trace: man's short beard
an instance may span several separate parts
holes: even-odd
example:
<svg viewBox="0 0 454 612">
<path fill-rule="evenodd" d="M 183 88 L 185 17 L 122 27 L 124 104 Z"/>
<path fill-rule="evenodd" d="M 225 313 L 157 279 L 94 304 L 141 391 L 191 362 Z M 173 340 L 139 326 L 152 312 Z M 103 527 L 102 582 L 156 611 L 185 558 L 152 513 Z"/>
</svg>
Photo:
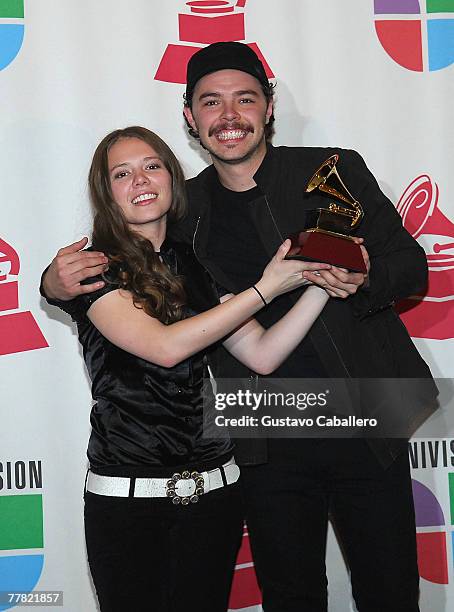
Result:
<svg viewBox="0 0 454 612">
<path fill-rule="evenodd" d="M 261 139 L 255 146 L 244 155 L 240 157 L 232 159 L 232 158 L 225 159 L 211 150 L 207 147 L 200 141 L 204 149 L 208 151 L 212 158 L 222 162 L 229 165 L 237 165 L 242 163 L 250 159 L 255 153 L 262 143 Z"/>
</svg>

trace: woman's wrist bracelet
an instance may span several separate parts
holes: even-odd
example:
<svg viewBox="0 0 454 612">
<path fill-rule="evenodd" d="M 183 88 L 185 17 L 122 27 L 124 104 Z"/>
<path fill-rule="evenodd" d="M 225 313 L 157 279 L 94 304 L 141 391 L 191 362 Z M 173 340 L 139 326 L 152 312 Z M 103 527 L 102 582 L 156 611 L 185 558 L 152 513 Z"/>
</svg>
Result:
<svg viewBox="0 0 454 612">
<path fill-rule="evenodd" d="M 257 292 L 257 293 L 263 302 L 263 303 L 266 307 L 267 303 L 261 292 L 259 291 L 255 285 L 251 287 Z"/>
</svg>

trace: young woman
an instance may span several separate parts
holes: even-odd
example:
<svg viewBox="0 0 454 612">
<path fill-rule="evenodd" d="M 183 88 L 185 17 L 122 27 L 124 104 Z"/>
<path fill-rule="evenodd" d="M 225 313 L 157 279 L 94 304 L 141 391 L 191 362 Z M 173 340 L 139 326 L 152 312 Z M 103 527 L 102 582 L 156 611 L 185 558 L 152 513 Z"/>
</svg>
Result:
<svg viewBox="0 0 454 612">
<path fill-rule="evenodd" d="M 329 298 L 319 287 L 310 286 L 284 318 L 266 331 L 251 316 L 276 296 L 303 285 L 302 271 L 330 268 L 326 265 L 283 260 L 290 245 L 284 242 L 255 285 L 237 296 L 227 295 L 220 304 L 209 277 L 194 258 L 190 247 L 166 239 L 167 224 L 175 222 L 184 214 L 185 190 L 183 173 L 172 151 L 157 135 L 139 126 L 113 132 L 104 138 L 95 152 L 89 175 L 89 188 L 94 211 L 93 246 L 109 256 L 109 267 L 103 276 L 105 287 L 58 305 L 71 314 L 77 324 L 95 402 L 91 415 L 92 430 L 88 450 L 90 466 L 85 492 L 85 523 L 88 560 L 102 611 L 131 610 L 221 612 L 226 611 L 235 558 L 241 538 L 243 517 L 238 486 L 239 469 L 234 462 L 231 440 L 203 438 L 202 385 L 205 370 L 204 349 L 221 339 L 234 356 L 259 373 L 271 373 L 299 343 Z"/>
</svg>

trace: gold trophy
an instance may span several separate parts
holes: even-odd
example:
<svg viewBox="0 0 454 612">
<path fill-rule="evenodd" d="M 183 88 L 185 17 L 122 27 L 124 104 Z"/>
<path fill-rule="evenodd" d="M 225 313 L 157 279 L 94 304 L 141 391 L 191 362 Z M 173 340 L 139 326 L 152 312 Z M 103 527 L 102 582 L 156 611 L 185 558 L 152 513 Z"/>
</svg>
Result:
<svg viewBox="0 0 454 612">
<path fill-rule="evenodd" d="M 307 211 L 305 228 L 290 236 L 292 246 L 287 256 L 288 259 L 299 259 L 332 264 L 352 271 L 366 273 L 367 271 L 360 247 L 349 235 L 359 224 L 363 216 L 363 210 L 361 205 L 351 194 L 340 177 L 336 167 L 340 155 L 335 154 L 323 162 L 309 181 L 305 193 L 310 193 L 316 190 L 335 198 L 338 202 L 330 202 L 327 208 L 318 208 Z"/>
</svg>

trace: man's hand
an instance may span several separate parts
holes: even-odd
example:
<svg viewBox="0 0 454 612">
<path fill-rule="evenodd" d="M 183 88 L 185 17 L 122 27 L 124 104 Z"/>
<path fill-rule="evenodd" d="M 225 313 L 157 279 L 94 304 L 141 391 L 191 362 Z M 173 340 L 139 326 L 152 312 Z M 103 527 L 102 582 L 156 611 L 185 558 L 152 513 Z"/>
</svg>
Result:
<svg viewBox="0 0 454 612">
<path fill-rule="evenodd" d="M 43 285 L 44 291 L 47 297 L 52 299 L 69 300 L 79 295 L 90 293 L 104 286 L 104 281 L 86 285 L 80 285 L 81 281 L 101 273 L 105 270 L 108 260 L 102 252 L 81 251 L 88 243 L 88 238 L 82 238 L 81 240 L 74 243 L 59 250 L 50 265 L 43 279 Z"/>
<path fill-rule="evenodd" d="M 363 239 L 355 239 L 356 243 L 361 245 L 361 249 L 367 270 L 366 274 L 355 272 L 350 272 L 342 268 L 332 266 L 330 270 L 321 270 L 315 273 L 307 271 L 303 273 L 304 278 L 316 285 L 324 289 L 332 297 L 336 297 L 345 298 L 356 293 L 360 286 L 367 286 L 368 282 L 368 276 L 370 269 L 370 260 L 366 249 L 362 244 Z"/>
</svg>

